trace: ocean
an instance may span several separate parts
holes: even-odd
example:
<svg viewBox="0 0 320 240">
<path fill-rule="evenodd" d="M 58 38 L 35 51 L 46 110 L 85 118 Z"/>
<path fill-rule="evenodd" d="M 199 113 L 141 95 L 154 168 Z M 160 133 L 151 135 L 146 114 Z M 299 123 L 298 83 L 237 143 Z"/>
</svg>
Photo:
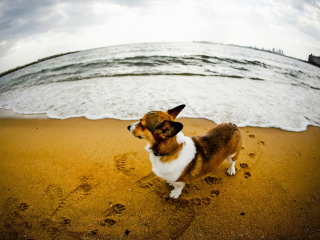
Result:
<svg viewBox="0 0 320 240">
<path fill-rule="evenodd" d="M 112 118 L 124 120 L 136 120 L 151 110 L 166 110 L 181 104 L 187 105 L 179 117 L 204 118 L 218 123 L 231 122 L 240 126 L 275 127 L 290 131 L 305 131 L 308 125 L 320 126 L 320 68 L 308 64 L 298 60 L 279 55 L 247 48 L 225 45 L 201 43 L 144 43 L 108 47 L 83 51 L 55 58 L 35 64 L 11 73 L 0 78 L 0 108 L 10 109 L 19 114 L 46 114 L 48 118 L 61 119 L 83 117 L 93 120 L 105 118 Z"/>
</svg>

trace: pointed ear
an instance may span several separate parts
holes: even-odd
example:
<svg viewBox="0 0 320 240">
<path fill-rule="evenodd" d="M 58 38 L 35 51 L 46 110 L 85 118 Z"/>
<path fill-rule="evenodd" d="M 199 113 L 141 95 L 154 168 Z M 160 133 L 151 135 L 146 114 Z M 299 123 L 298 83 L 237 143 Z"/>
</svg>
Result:
<svg viewBox="0 0 320 240">
<path fill-rule="evenodd" d="M 181 104 L 183 105 L 180 105 L 172 109 L 170 109 L 166 112 L 176 119 L 177 115 L 183 110 L 186 105 L 185 104 Z"/>
<path fill-rule="evenodd" d="M 183 128 L 183 124 L 182 124 L 178 122 L 164 120 L 162 123 L 159 127 L 155 129 L 154 134 L 156 137 L 164 139 L 166 138 L 170 138 L 174 136 L 180 132 Z"/>
</svg>

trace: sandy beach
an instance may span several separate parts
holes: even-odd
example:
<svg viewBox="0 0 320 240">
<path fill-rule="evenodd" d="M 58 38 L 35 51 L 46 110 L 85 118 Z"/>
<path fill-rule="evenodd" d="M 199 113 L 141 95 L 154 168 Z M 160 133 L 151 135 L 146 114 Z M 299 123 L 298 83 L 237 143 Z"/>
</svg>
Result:
<svg viewBox="0 0 320 240">
<path fill-rule="evenodd" d="M 307 131 L 295 133 L 273 128 L 260 128 L 248 127 L 240 129 L 243 137 L 243 148 L 236 166 L 237 172 L 235 176 L 226 176 L 227 162 L 223 163 L 216 171 L 187 185 L 179 199 L 175 200 L 167 198 L 171 189 L 164 181 L 152 174 L 148 154 L 144 149 L 146 142 L 133 137 L 125 127 L 134 121 L 125 121 L 106 119 L 93 121 L 82 118 L 64 120 L 36 119 L 0 119 L 0 214 L 0 239 L 320 239 L 320 128 L 309 126 Z M 183 133 L 188 136 L 203 135 L 216 124 L 202 119 L 179 119 L 184 125 Z"/>
</svg>

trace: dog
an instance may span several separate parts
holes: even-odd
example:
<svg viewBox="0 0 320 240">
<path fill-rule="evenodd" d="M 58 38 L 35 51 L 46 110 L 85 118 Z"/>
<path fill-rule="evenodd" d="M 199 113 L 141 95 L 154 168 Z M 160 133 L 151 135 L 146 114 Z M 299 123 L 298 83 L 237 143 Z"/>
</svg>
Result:
<svg viewBox="0 0 320 240">
<path fill-rule="evenodd" d="M 188 182 L 201 177 L 211 172 L 215 169 L 225 160 L 229 162 L 230 166 L 227 171 L 227 175 L 234 175 L 236 171 L 235 166 L 236 160 L 238 159 L 241 148 L 242 142 L 240 131 L 236 125 L 229 123 L 218 124 L 205 135 L 201 136 L 187 137 L 181 131 L 184 125 L 179 122 L 175 121 L 179 113 L 184 109 L 185 105 L 183 104 L 167 111 L 151 111 L 146 114 L 138 121 L 126 127 L 136 138 L 148 140 L 145 148 L 150 154 L 150 159 L 152 166 L 152 171 L 159 177 L 167 181 L 168 184 L 174 187 L 170 194 L 170 198 L 178 198 L 180 195 L 184 186 Z"/>
</svg>

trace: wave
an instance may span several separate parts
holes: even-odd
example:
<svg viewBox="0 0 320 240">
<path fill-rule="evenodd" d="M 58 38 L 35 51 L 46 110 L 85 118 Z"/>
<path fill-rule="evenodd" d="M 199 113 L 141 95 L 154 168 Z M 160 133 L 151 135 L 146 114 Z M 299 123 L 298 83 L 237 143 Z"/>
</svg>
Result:
<svg viewBox="0 0 320 240">
<path fill-rule="evenodd" d="M 140 77 L 149 76 L 185 76 L 204 77 L 213 77 L 232 78 L 244 78 L 243 76 L 231 75 L 223 75 L 215 74 L 217 75 L 211 74 L 204 74 L 184 73 L 163 73 L 159 72 L 161 73 L 128 73 L 118 74 L 108 75 L 96 74 L 86 77 L 82 77 L 84 78 L 75 76 L 61 80 L 55 82 L 63 82 L 74 81 L 91 79 L 98 78 L 107 78 L 126 77 L 137 77 L 142 76 Z M 264 80 L 262 79 L 255 78 L 250 78 L 248 79 L 257 80 Z"/>
<path fill-rule="evenodd" d="M 247 125 L 254 126 L 279 126 L 284 129 L 289 129 L 301 131 L 308 125 L 312 124 L 319 125 L 319 85 L 320 75 L 318 70 L 304 63 L 267 53 L 251 50 L 218 45 L 194 44 L 169 44 L 142 44 L 104 48 L 84 51 L 39 63 L 0 77 L 0 107 L 12 109 L 16 112 L 25 113 L 34 113 L 41 112 L 46 113 L 49 117 L 60 118 L 77 117 L 84 116 L 91 119 L 110 117 L 121 119 L 134 119 L 151 109 L 173 106 L 182 102 L 189 106 L 185 113 L 184 117 L 203 117 L 218 122 L 232 121 L 243 126 Z M 171 91 L 158 92 L 164 86 L 175 90 L 173 95 Z"/>
<path fill-rule="evenodd" d="M 77 63 L 70 64 L 50 69 L 42 69 L 41 72 L 44 73 L 52 71 L 53 72 L 71 69 L 92 69 L 110 67 L 127 67 L 138 66 L 142 67 L 159 66 L 169 66 L 173 64 L 181 65 L 186 66 L 196 66 L 200 65 L 203 66 L 203 63 L 216 65 L 217 64 L 225 65 L 225 63 L 236 64 L 260 66 L 268 68 L 267 64 L 263 63 L 259 61 L 239 60 L 230 58 L 223 58 L 212 56 L 203 55 L 183 56 L 167 56 L 163 55 L 145 56 L 141 55 L 139 56 L 128 57 L 120 58 L 112 58 L 100 60 L 96 60 L 91 62 Z M 248 71 L 248 69 L 242 67 L 230 66 L 236 69 L 241 70 Z M 34 73 L 38 74 L 39 72 Z"/>
<path fill-rule="evenodd" d="M 172 73 L 164 72 L 151 72 L 131 73 L 129 72 L 125 73 L 105 74 L 99 73 L 95 73 L 85 76 L 81 76 L 82 71 L 78 71 L 73 74 L 67 73 L 54 74 L 46 75 L 41 76 L 36 79 L 33 78 L 35 74 L 29 74 L 25 75 L 25 80 L 22 76 L 11 82 L 11 84 L 0 87 L 0 92 L 6 92 L 12 90 L 34 86 L 39 85 L 54 83 L 70 82 L 86 80 L 98 78 L 113 78 L 130 77 L 134 77 L 157 76 L 175 76 L 204 77 L 229 78 L 234 79 L 246 79 L 256 81 L 264 81 L 266 80 L 258 77 L 247 77 L 239 75 L 222 74 L 214 73 L 207 73 L 203 74 L 187 72 L 170 72 Z M 316 90 L 320 90 L 320 88 L 316 87 L 312 85 L 301 82 L 291 83 L 282 82 L 282 84 L 289 84 L 293 86 L 302 86 Z M 32 81 L 27 84 L 23 84 L 24 80 L 25 82 L 27 77 L 29 81 Z M 48 78 L 52 80 L 48 82 Z M 81 75 L 77 75 L 78 72 Z"/>
<path fill-rule="evenodd" d="M 293 83 L 306 74 L 300 70 L 284 69 L 276 65 L 267 64 L 264 62 L 256 60 L 240 59 L 202 54 L 196 54 L 194 55 L 168 56 L 169 55 L 143 55 L 119 57 L 106 56 L 102 59 L 85 60 L 85 58 L 77 62 L 66 61 L 55 65 L 41 65 L 32 72 L 27 72 L 12 78 L 4 84 L 0 84 L 0 92 L 5 92 L 11 90 L 38 85 L 60 82 L 76 81 L 95 78 L 119 77 L 136 76 L 157 76 L 161 75 L 168 76 L 189 76 L 218 77 L 238 79 L 246 79 L 258 81 L 264 81 L 267 79 L 261 77 L 259 73 L 261 69 L 268 69 L 275 72 L 280 76 L 290 79 L 289 83 L 293 85 L 300 85 L 300 83 Z M 318 90 L 312 83 L 309 87 Z"/>
<path fill-rule="evenodd" d="M 228 74 L 223 73 L 209 74 L 207 72 L 213 72 L 212 69 L 219 65 L 224 68 L 231 68 L 241 72 L 250 72 L 245 65 L 261 66 L 267 68 L 266 64 L 259 61 L 240 60 L 231 58 L 223 58 L 215 56 L 203 55 L 189 55 L 179 56 L 157 55 L 148 56 L 142 55 L 137 56 L 123 57 L 111 57 L 102 59 L 80 62 L 67 62 L 63 65 L 57 64 L 53 66 L 49 65 L 40 65 L 32 71 L 18 76 L 10 75 L 10 81 L 3 81 L 7 84 L 0 84 L 0 92 L 11 90 L 19 86 L 31 86 L 39 84 L 66 81 L 72 81 L 82 79 L 88 79 L 94 77 L 110 77 L 133 76 L 170 75 L 193 76 L 213 76 L 220 77 L 245 78 L 241 75 L 232 73 Z"/>
</svg>

